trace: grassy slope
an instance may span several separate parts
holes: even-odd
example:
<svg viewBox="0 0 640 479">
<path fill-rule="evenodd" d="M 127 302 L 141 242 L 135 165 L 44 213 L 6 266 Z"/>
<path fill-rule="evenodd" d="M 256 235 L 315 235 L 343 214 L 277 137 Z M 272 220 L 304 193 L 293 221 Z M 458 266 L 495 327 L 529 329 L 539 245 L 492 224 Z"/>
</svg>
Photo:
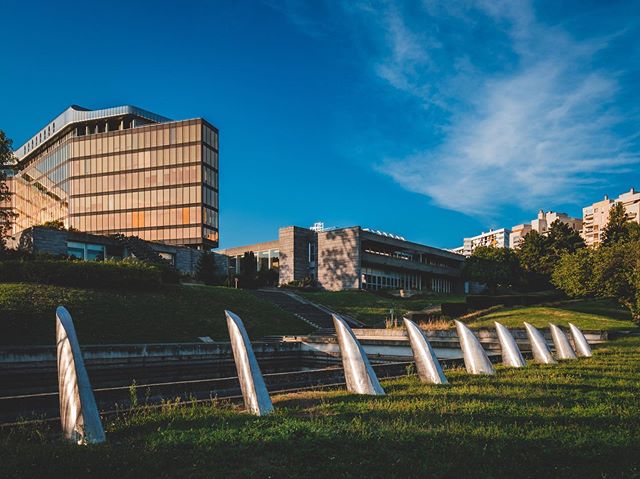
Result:
<svg viewBox="0 0 640 479">
<path fill-rule="evenodd" d="M 413 376 L 382 383 L 389 395 L 377 398 L 351 395 L 343 391 L 299 393 L 275 398 L 276 414 L 259 419 L 221 406 L 205 405 L 182 408 L 168 407 L 162 412 L 144 412 L 107 422 L 108 445 L 82 448 L 62 445 L 50 430 L 34 431 L 32 426 L 0 431 L 0 463 L 6 477 L 78 477 L 89 474 L 94 477 L 341 477 L 637 477 L 640 472 L 640 337 L 620 339 L 598 350 L 593 358 L 547 366 L 532 365 L 521 370 L 499 368 L 496 377 L 471 376 L 460 370 L 448 371 L 450 386 L 423 385 Z"/>
<path fill-rule="evenodd" d="M 308 325 L 288 313 L 241 290 L 217 287 L 197 286 L 167 286 L 158 292 L 143 292 L 129 293 L 29 284 L 0 284 L 0 345 L 46 344 L 53 345 L 55 332 L 54 311 L 59 304 L 66 306 L 72 314 L 79 338 L 82 344 L 129 342 L 160 342 L 197 341 L 197 336 L 209 336 L 215 339 L 229 340 L 223 309 L 229 309 L 241 316 L 251 337 L 260 337 L 271 334 L 292 334 L 309 332 Z"/>
<path fill-rule="evenodd" d="M 489 314 L 469 323 L 472 328 L 488 327 L 493 328 L 495 320 L 510 328 L 522 328 L 524 320 L 537 327 L 544 328 L 548 327 L 549 322 L 566 327 L 570 321 L 581 329 L 622 330 L 630 330 L 638 328 L 630 320 L 630 315 L 628 311 L 620 307 L 617 303 L 607 300 L 586 300 L 577 302 L 572 302 L 557 306 L 535 306 L 510 308 Z"/>
<path fill-rule="evenodd" d="M 460 302 L 464 300 L 464 295 L 434 295 L 409 298 L 390 298 L 363 291 L 343 291 L 339 292 L 306 292 L 300 294 L 312 301 L 326 306 L 336 311 L 350 316 L 371 325 L 380 324 L 389 316 L 389 310 L 394 308 L 396 316 L 400 317 L 408 311 L 415 311 L 444 302 Z"/>
</svg>

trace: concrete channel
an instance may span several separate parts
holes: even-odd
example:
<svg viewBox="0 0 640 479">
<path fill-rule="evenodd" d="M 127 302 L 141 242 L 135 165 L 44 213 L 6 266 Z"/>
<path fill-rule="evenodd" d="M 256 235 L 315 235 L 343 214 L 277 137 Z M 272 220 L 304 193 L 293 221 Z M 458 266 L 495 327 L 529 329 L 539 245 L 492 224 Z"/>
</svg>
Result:
<svg viewBox="0 0 640 479">
<path fill-rule="evenodd" d="M 210 343 L 183 343 L 86 345 L 82 350 L 99 407 L 103 412 L 130 407 L 133 394 L 138 404 L 156 404 L 176 398 L 196 400 L 233 398 L 241 395 L 229 342 Z M 290 391 L 344 384 L 344 380 L 336 337 L 330 333 L 318 333 L 307 336 L 287 336 L 254 342 L 253 346 L 270 392 Z M 21 347 L 0 347 L 0 424 L 13 422 L 19 419 L 56 417 L 58 405 L 55 346 L 25 346 Z M 353 329 L 381 378 L 406 374 L 412 362 L 412 355 L 406 332 L 401 329 Z M 427 335 L 444 368 L 459 367 L 464 363 L 455 330 L 427 331 Z M 493 362 L 500 361 L 500 346 L 494 330 L 480 330 L 476 333 Z M 513 334 L 524 355 L 529 355 L 530 347 L 524 330 L 514 330 Z M 607 340 L 606 333 L 595 331 L 585 331 L 589 343 L 598 343 Z"/>
</svg>

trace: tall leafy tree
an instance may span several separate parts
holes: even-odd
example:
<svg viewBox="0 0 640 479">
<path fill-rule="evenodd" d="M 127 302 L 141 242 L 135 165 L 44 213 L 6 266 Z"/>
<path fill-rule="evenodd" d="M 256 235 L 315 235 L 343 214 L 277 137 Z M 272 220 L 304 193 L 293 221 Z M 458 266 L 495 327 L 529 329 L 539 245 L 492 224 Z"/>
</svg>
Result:
<svg viewBox="0 0 640 479">
<path fill-rule="evenodd" d="M 257 266 L 256 257 L 253 251 L 248 251 L 250 252 L 245 252 L 243 256 L 240 260 L 240 272 L 239 276 L 240 286 L 244 288 L 253 288 L 256 286 L 257 276 Z"/>
<path fill-rule="evenodd" d="M 585 246 L 584 241 L 576 231 L 563 222 L 556 220 L 551 225 L 546 236 L 533 231 L 526 235 L 520 248 L 517 253 L 522 267 L 526 274 L 525 278 L 529 287 L 537 289 L 549 288 L 552 272 L 562 256 L 569 253 L 573 253 Z"/>
<path fill-rule="evenodd" d="M 546 258 L 549 247 L 549 243 L 546 236 L 542 235 L 536 231 L 530 231 L 524 238 L 517 252 L 521 265 L 526 271 L 531 272 L 545 274 L 548 272 L 548 267 L 546 263 Z"/>
<path fill-rule="evenodd" d="M 13 163 L 14 159 L 12 144 L 12 140 L 8 138 L 2 130 L 0 130 L 0 204 L 7 201 L 10 197 L 8 186 L 6 182 L 7 178 L 6 170 L 8 166 Z M 0 249 L 4 249 L 6 243 L 6 239 L 10 230 L 12 221 L 15 216 L 12 210 L 5 208 L 0 208 Z"/>
<path fill-rule="evenodd" d="M 640 324 L 640 241 L 619 241 L 611 244 L 606 244 L 596 249 L 583 249 L 562 257 L 554 271 L 552 280 L 555 285 L 572 297 L 593 296 L 615 299 L 630 311 L 633 321 Z"/>
<path fill-rule="evenodd" d="M 603 231 L 601 245 L 608 246 L 623 241 L 632 241 L 640 239 L 640 225 L 631 221 L 627 218 L 625 209 L 623 203 L 616 203 L 610 208 L 608 222 Z"/>
<path fill-rule="evenodd" d="M 564 253 L 572 253 L 585 246 L 584 241 L 577 231 L 573 229 L 567 224 L 556 219 L 551 225 L 548 234 L 549 254 L 554 265 Z M 549 272 L 554 268 L 550 267 Z"/>
</svg>

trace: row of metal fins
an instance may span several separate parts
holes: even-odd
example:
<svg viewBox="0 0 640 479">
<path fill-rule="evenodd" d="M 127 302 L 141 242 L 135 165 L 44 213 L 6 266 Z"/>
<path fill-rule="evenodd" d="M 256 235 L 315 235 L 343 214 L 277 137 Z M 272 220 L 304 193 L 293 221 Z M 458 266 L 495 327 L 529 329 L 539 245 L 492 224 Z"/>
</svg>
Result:
<svg viewBox="0 0 640 479">
<path fill-rule="evenodd" d="M 60 408 L 62 427 L 65 439 L 80 444 L 92 444 L 105 442 L 106 438 L 70 315 L 64 307 L 59 307 L 56 312 L 56 329 Z M 246 409 L 252 414 L 260 416 L 268 414 L 274 409 L 243 322 L 238 316 L 230 311 L 225 311 L 235 363 Z M 363 348 L 352 330 L 343 318 L 334 314 L 333 318 L 342 360 L 347 390 L 356 394 L 379 395 L 385 394 Z M 411 320 L 404 318 L 404 323 L 414 356 L 417 374 L 422 382 L 434 384 L 448 384 L 447 379 L 430 343 L 421 329 Z M 470 374 L 496 374 L 493 365 L 478 338 L 466 325 L 459 321 L 455 322 L 466 369 Z M 557 325 L 550 324 L 551 334 L 558 359 L 576 359 L 576 355 L 586 357 L 591 356 L 591 349 L 583 333 L 574 325 L 569 325 L 575 348 L 575 352 L 565 333 Z M 511 332 L 501 324 L 495 321 L 496 331 L 501 347 L 503 365 L 510 367 L 525 367 L 526 363 Z M 535 362 L 546 364 L 556 363 L 542 334 L 531 324 L 524 322 Z"/>
</svg>

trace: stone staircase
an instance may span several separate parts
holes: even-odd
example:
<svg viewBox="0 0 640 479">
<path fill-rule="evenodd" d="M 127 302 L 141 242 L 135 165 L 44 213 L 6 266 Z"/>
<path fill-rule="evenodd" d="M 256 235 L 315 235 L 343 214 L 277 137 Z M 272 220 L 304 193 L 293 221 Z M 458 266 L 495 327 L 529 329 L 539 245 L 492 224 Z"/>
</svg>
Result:
<svg viewBox="0 0 640 479">
<path fill-rule="evenodd" d="M 250 291 L 254 296 L 274 304 L 280 308 L 293 314 L 300 319 L 320 330 L 334 330 L 332 316 L 333 311 L 323 306 L 311 302 L 299 296 L 292 292 L 273 289 L 260 289 Z M 351 318 L 345 318 L 352 326 L 361 327 L 363 324 Z"/>
</svg>

